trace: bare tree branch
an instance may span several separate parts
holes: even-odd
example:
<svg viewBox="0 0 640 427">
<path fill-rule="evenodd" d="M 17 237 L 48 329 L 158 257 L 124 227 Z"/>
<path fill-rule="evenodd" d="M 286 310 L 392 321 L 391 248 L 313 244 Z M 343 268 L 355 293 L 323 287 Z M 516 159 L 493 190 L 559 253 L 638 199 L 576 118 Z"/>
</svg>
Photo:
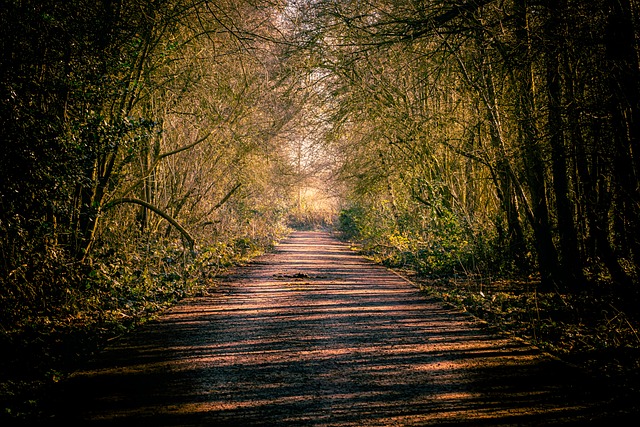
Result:
<svg viewBox="0 0 640 427">
<path fill-rule="evenodd" d="M 110 202 L 105 206 L 105 210 L 112 208 L 117 205 L 127 203 L 136 204 L 144 207 L 147 209 L 152 211 L 168 221 L 172 225 L 179 231 L 188 242 L 191 250 L 193 250 L 194 245 L 195 241 L 191 235 L 174 219 L 169 215 L 158 208 L 140 199 L 134 198 L 120 198 L 122 199 L 117 199 Z"/>
<path fill-rule="evenodd" d="M 156 161 L 158 161 L 162 159 L 179 153 L 188 150 L 205 141 L 213 134 L 213 130 L 201 138 L 192 143 L 171 151 L 158 155 Z M 155 162 L 154 165 L 155 167 Z"/>
</svg>

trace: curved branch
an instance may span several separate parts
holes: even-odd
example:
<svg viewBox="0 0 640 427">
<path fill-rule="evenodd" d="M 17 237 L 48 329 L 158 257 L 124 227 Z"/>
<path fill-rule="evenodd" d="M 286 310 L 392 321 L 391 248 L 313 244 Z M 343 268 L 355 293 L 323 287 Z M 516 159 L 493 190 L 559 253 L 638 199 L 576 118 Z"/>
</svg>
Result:
<svg viewBox="0 0 640 427">
<path fill-rule="evenodd" d="M 179 153 L 183 151 L 185 151 L 205 141 L 212 135 L 214 131 L 212 129 L 209 133 L 194 142 L 176 149 L 169 152 L 163 153 L 159 155 L 158 156 L 156 162 L 166 157 L 168 157 Z M 154 165 L 155 167 L 155 162 Z"/>
<path fill-rule="evenodd" d="M 219 203 L 214 206 L 213 210 L 220 208 L 233 194 L 235 191 L 239 189 L 242 185 L 242 183 L 238 183 L 227 193 Z"/>
<path fill-rule="evenodd" d="M 205 141 L 212 135 L 214 131 L 212 130 L 206 135 L 199 139 L 194 142 L 171 151 L 157 155 L 148 169 L 144 175 L 128 187 L 122 194 L 126 195 L 130 192 L 137 186 L 150 176 L 150 175 L 160 162 L 161 160 L 165 158 L 179 153 L 188 150 L 201 143 Z"/>
<path fill-rule="evenodd" d="M 172 225 L 179 231 L 188 242 L 191 250 L 193 250 L 195 242 L 192 236 L 178 223 L 169 215 L 162 211 L 158 208 L 142 200 L 134 198 L 121 198 L 112 201 L 106 204 L 105 209 L 109 209 L 117 205 L 126 203 L 130 203 L 139 205 L 144 207 L 147 209 L 152 211 L 168 221 Z"/>
</svg>

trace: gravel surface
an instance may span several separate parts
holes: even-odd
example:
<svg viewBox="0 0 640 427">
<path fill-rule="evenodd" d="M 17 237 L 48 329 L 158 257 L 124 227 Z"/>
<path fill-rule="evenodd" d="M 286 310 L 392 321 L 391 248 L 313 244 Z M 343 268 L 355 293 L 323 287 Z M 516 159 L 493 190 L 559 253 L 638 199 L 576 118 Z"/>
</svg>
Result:
<svg viewBox="0 0 640 427">
<path fill-rule="evenodd" d="M 603 390 L 581 372 L 516 339 L 491 334 L 480 322 L 429 297 L 400 277 L 363 259 L 325 232 L 296 232 L 272 253 L 235 272 L 208 296 L 186 300 L 134 333 L 115 342 L 96 359 L 61 386 L 51 420 L 53 424 L 181 426 L 238 426 L 261 425 L 294 426 L 516 425 L 560 425 L 596 423 L 613 419 Z"/>
</svg>

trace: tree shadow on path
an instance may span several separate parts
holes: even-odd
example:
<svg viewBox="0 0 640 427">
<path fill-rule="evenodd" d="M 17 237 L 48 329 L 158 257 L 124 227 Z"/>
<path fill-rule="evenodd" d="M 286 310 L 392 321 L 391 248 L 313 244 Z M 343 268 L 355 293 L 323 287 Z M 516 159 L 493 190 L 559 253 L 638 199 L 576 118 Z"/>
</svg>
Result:
<svg viewBox="0 0 640 427">
<path fill-rule="evenodd" d="M 579 371 L 520 341 L 491 334 L 473 319 L 425 296 L 405 281 L 381 267 L 373 265 L 355 255 L 325 232 L 295 232 L 277 251 L 240 270 L 212 296 L 187 300 L 168 311 L 160 318 L 108 347 L 99 357 L 62 384 L 59 394 L 51 401 L 50 425 L 258 426 L 259 425 L 297 426 L 298 425 L 326 426 L 453 425 L 584 425 L 624 419 L 625 413 L 614 411 L 607 389 Z M 625 409 L 623 401 L 615 409 Z"/>
</svg>

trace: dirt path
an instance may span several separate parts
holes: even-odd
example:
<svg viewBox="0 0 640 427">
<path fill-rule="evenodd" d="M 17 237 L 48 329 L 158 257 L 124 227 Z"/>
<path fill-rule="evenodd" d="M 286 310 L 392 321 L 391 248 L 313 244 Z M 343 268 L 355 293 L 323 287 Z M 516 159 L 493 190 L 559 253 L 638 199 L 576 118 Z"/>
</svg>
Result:
<svg viewBox="0 0 640 427">
<path fill-rule="evenodd" d="M 211 296 L 186 301 L 126 339 L 117 342 L 86 370 L 77 373 L 69 382 L 61 400 L 70 404 L 53 419 L 69 424 L 69 417 L 82 419 L 84 425 L 137 425 L 170 426 L 263 425 L 370 426 L 446 424 L 501 425 L 538 425 L 583 423 L 603 415 L 603 407 L 588 403 L 598 400 L 582 374 L 520 342 L 489 334 L 469 317 L 430 299 L 403 280 L 383 268 L 368 263 L 325 233 L 297 232 L 273 254 L 263 257 L 237 274 Z"/>
</svg>

